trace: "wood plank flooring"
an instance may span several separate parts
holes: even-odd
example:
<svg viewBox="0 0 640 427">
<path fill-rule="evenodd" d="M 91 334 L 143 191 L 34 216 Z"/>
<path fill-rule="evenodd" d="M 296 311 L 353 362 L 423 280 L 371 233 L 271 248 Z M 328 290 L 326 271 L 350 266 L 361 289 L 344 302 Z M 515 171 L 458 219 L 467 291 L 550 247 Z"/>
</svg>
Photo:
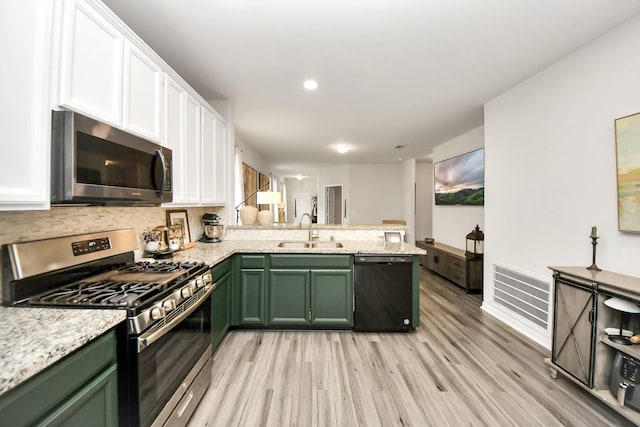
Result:
<svg viewBox="0 0 640 427">
<path fill-rule="evenodd" d="M 215 355 L 211 386 L 189 423 L 190 427 L 213 426 L 563 426 L 626 426 L 625 420 L 561 376 L 553 381 L 543 360 L 550 352 L 480 310 L 481 297 L 466 294 L 459 288 L 421 267 L 421 325 L 415 333 L 289 332 L 235 331 L 229 333 Z"/>
</svg>

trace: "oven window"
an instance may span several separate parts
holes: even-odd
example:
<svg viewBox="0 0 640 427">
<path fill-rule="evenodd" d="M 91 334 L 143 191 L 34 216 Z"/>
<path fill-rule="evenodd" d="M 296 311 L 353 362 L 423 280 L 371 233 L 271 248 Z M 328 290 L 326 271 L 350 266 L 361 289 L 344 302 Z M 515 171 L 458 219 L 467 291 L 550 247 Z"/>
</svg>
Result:
<svg viewBox="0 0 640 427">
<path fill-rule="evenodd" d="M 153 172 L 157 170 L 156 163 L 159 159 L 153 154 L 137 150 L 90 135 L 77 131 L 76 152 L 76 179 L 78 183 L 153 190 L 159 189 Z"/>
<path fill-rule="evenodd" d="M 140 426 L 147 426 L 152 423 L 202 355 L 208 348 L 211 343 L 211 309 L 210 298 L 207 298 L 198 309 L 159 340 L 155 342 L 138 354 L 138 395 L 140 406 Z"/>
</svg>

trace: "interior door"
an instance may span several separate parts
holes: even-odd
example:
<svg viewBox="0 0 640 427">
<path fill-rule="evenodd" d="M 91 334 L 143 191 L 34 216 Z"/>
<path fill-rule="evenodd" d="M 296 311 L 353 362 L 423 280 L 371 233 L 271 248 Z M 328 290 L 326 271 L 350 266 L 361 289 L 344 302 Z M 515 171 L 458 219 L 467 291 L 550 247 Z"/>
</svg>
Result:
<svg viewBox="0 0 640 427">
<path fill-rule="evenodd" d="M 593 362 L 595 346 L 596 291 L 588 285 L 574 282 L 561 277 L 555 279 L 555 300 L 554 327 L 552 351 L 552 361 L 587 386 L 592 387 L 593 381 Z"/>
</svg>

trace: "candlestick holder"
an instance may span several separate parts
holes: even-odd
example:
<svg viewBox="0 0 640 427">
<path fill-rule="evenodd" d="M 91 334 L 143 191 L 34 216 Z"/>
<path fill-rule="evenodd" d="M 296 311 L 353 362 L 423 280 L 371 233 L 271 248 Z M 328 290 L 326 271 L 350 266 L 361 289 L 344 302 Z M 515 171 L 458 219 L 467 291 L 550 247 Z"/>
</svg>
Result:
<svg viewBox="0 0 640 427">
<path fill-rule="evenodd" d="M 601 269 L 597 267 L 596 262 L 596 250 L 597 240 L 599 237 L 590 236 L 591 240 L 592 248 L 592 262 L 591 266 L 587 267 L 588 270 L 597 271 L 601 271 Z"/>
</svg>

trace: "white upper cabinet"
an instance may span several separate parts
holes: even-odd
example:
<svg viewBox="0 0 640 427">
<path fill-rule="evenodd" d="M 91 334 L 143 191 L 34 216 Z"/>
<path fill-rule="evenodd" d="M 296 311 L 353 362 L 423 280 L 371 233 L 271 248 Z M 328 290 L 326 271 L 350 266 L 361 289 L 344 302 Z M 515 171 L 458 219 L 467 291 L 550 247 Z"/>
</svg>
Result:
<svg viewBox="0 0 640 427">
<path fill-rule="evenodd" d="M 60 105 L 119 127 L 122 127 L 123 85 L 123 56 L 124 38 L 118 29 L 85 2 L 78 0 L 64 2 L 62 43 L 60 63 Z"/>
<path fill-rule="evenodd" d="M 161 68 L 130 42 L 125 41 L 124 64 L 123 128 L 144 138 L 160 143 L 162 138 L 163 80 L 164 74 Z"/>
<path fill-rule="evenodd" d="M 0 17 L 0 26 L 5 36 L 0 39 L 0 49 L 3 55 L 3 65 L 0 69 L 0 74 L 3 84 L 0 99 L 0 113 L 3 117 L 0 144 L 2 151 L 0 158 L 0 210 L 16 210 L 45 209 L 49 208 L 50 192 L 50 163 L 51 113 L 49 101 L 51 45 L 53 14 L 53 3 L 45 0 L 22 0 L 2 3 Z"/>
<path fill-rule="evenodd" d="M 219 120 L 216 120 L 215 127 L 215 139 L 216 143 L 213 161 L 215 178 L 214 182 L 216 199 L 216 203 L 221 204 L 226 204 L 226 190 L 228 181 L 227 179 L 228 175 L 232 173 L 232 169 L 229 164 L 230 159 L 228 147 L 228 142 L 226 139 L 226 125 Z"/>
<path fill-rule="evenodd" d="M 185 115 L 186 119 L 185 128 L 185 148 L 186 170 L 184 175 L 185 179 L 185 204 L 200 204 L 202 195 L 201 190 L 202 173 L 201 168 L 202 161 L 201 118 L 201 105 L 195 98 L 187 93 Z"/>
<path fill-rule="evenodd" d="M 202 198 L 204 203 L 216 203 L 215 184 L 216 178 L 214 160 L 216 139 L 215 129 L 216 119 L 214 114 L 205 109 L 202 109 L 202 170 Z"/>
<path fill-rule="evenodd" d="M 186 202 L 185 186 L 187 165 L 186 160 L 186 93 L 180 85 L 167 75 L 165 75 L 164 92 L 164 120 L 163 145 L 172 150 L 173 204 L 181 204 Z"/>
</svg>

